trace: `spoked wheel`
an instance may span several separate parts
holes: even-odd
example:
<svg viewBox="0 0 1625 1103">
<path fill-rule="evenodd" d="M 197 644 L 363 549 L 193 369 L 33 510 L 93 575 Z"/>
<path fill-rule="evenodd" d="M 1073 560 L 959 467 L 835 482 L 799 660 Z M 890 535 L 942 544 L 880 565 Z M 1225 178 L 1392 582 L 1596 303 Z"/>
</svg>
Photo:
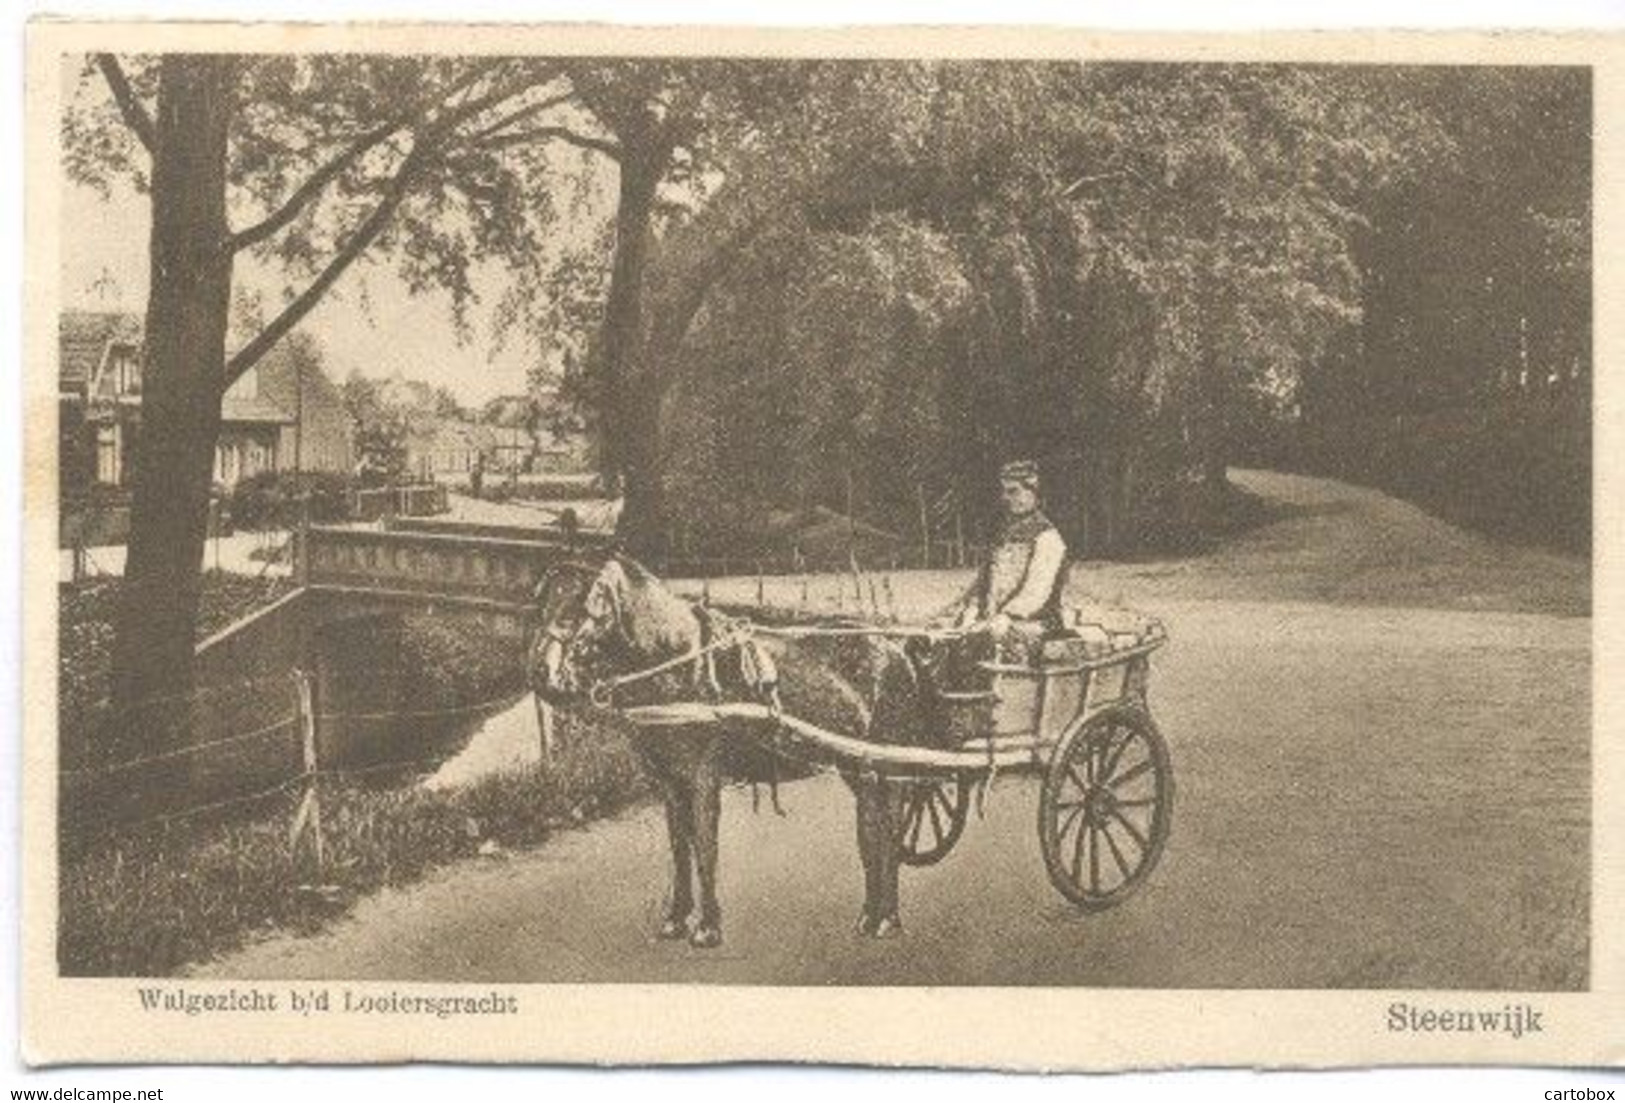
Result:
<svg viewBox="0 0 1625 1103">
<path fill-rule="evenodd" d="M 1143 883 L 1163 851 L 1170 825 L 1173 794 L 1171 762 L 1165 742 L 1145 712 L 1127 707 L 1107 710 L 1072 729 L 1057 745 L 1046 773 L 1039 809 L 1040 844 L 1050 879 L 1060 893 L 1084 911 L 1102 910 L 1121 901 Z"/>
<path fill-rule="evenodd" d="M 972 785 L 968 778 L 956 776 L 910 783 L 898 832 L 899 859 L 905 864 L 912 866 L 929 866 L 941 861 L 951 850 L 962 833 L 967 819 Z"/>
</svg>

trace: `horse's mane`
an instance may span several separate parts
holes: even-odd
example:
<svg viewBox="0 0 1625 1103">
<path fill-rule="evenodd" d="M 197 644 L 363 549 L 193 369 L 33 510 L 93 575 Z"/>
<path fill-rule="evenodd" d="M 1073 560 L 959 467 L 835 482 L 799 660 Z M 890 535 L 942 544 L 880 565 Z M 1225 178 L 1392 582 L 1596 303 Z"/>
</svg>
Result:
<svg viewBox="0 0 1625 1103">
<path fill-rule="evenodd" d="M 641 585 L 663 584 L 655 573 L 629 554 L 620 550 L 613 550 L 610 554 L 610 558 L 619 564 L 627 577 Z"/>
<path fill-rule="evenodd" d="M 636 560 L 621 552 L 613 552 L 610 560 L 617 564 L 628 584 L 628 592 L 622 596 L 632 623 L 622 626 L 626 630 L 637 634 L 631 641 L 638 649 L 650 654 L 680 652 L 696 646 L 701 626 L 694 608 L 664 585 L 655 574 Z"/>
</svg>

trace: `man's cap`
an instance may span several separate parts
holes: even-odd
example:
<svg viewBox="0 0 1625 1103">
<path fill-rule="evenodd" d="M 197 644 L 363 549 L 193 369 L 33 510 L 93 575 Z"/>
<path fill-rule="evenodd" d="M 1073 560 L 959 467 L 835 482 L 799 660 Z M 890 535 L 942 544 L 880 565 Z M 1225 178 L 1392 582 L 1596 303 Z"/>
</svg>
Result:
<svg viewBox="0 0 1625 1103">
<path fill-rule="evenodd" d="M 1037 486 L 1039 479 L 1039 469 L 1037 463 L 1031 460 L 1022 459 L 1008 462 L 1002 465 L 999 472 L 1000 481 L 1021 483 L 1033 487 Z"/>
</svg>

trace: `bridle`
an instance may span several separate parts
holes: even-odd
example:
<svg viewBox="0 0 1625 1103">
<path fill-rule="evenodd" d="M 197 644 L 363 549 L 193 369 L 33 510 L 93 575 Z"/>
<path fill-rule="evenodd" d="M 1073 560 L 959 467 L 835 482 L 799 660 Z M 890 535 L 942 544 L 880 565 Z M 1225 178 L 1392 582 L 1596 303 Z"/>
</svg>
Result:
<svg viewBox="0 0 1625 1103">
<path fill-rule="evenodd" d="M 551 565 L 545 570 L 535 590 L 533 605 L 537 619 L 547 616 L 552 592 L 562 577 L 574 576 L 582 580 L 582 591 L 569 599 L 580 602 L 579 614 L 567 616 L 555 616 L 539 624 L 537 636 L 531 646 L 540 643 L 543 648 L 558 647 L 561 661 L 568 656 L 586 632 L 588 639 L 596 639 L 617 631 L 624 637 L 624 629 L 620 624 L 617 609 L 612 605 L 595 613 L 589 599 L 596 583 L 606 564 L 595 564 L 579 560 L 565 560 Z"/>
<path fill-rule="evenodd" d="M 534 603 L 538 615 L 544 614 L 543 600 L 550 592 L 558 576 L 575 575 L 587 580 L 581 599 L 581 622 L 566 633 L 553 624 L 543 624 L 540 629 L 545 637 L 567 644 L 580 633 L 584 625 L 591 624 L 600 632 L 604 630 L 606 620 L 619 629 L 619 619 L 614 608 L 595 615 L 589 607 L 587 600 L 598 577 L 606 564 L 594 564 L 579 560 L 566 560 L 550 565 L 544 572 L 535 590 L 537 597 Z"/>
<path fill-rule="evenodd" d="M 544 623 L 540 628 L 542 639 L 559 646 L 566 656 L 584 633 L 589 640 L 613 636 L 629 647 L 633 644 L 623 619 L 619 600 L 611 600 L 595 611 L 591 600 L 593 591 L 606 565 L 574 560 L 560 562 L 549 567 L 537 588 L 539 595 L 547 596 L 557 576 L 571 574 L 589 580 L 578 599 L 582 603 L 578 616 L 564 619 L 575 622 L 568 630 L 556 623 Z M 731 630 L 704 644 L 659 663 L 624 674 L 596 679 L 586 688 L 587 699 L 592 706 L 603 709 L 612 709 L 615 691 L 621 687 L 643 681 L 673 669 L 705 659 L 718 650 L 739 645 L 743 639 L 743 633 Z"/>
</svg>

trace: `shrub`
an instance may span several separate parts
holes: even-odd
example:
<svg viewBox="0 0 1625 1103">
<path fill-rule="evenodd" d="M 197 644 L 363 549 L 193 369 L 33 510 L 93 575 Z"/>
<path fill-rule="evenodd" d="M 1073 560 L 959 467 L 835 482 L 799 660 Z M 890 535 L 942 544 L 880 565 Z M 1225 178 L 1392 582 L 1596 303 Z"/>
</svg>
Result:
<svg viewBox="0 0 1625 1103">
<path fill-rule="evenodd" d="M 400 663 L 410 678 L 408 707 L 416 709 L 459 707 L 518 691 L 522 685 L 522 648 L 515 641 L 495 639 L 488 630 L 475 622 L 434 616 L 409 616 L 402 618 L 400 634 Z"/>
<path fill-rule="evenodd" d="M 312 522 L 329 523 L 348 519 L 348 501 L 353 479 L 348 475 L 337 472 L 285 472 L 269 471 L 255 474 L 237 483 L 227 495 L 225 501 L 234 526 L 245 529 L 292 528 L 300 521 L 302 495 L 309 494 L 309 517 Z"/>
<path fill-rule="evenodd" d="M 86 756 L 88 738 L 108 696 L 112 645 L 123 580 L 111 578 L 59 584 L 59 635 L 58 658 L 59 684 L 59 725 L 62 758 L 68 763 Z M 271 577 L 262 579 L 209 570 L 203 576 L 196 637 L 200 641 L 285 595 L 293 586 L 288 580 Z"/>
</svg>

